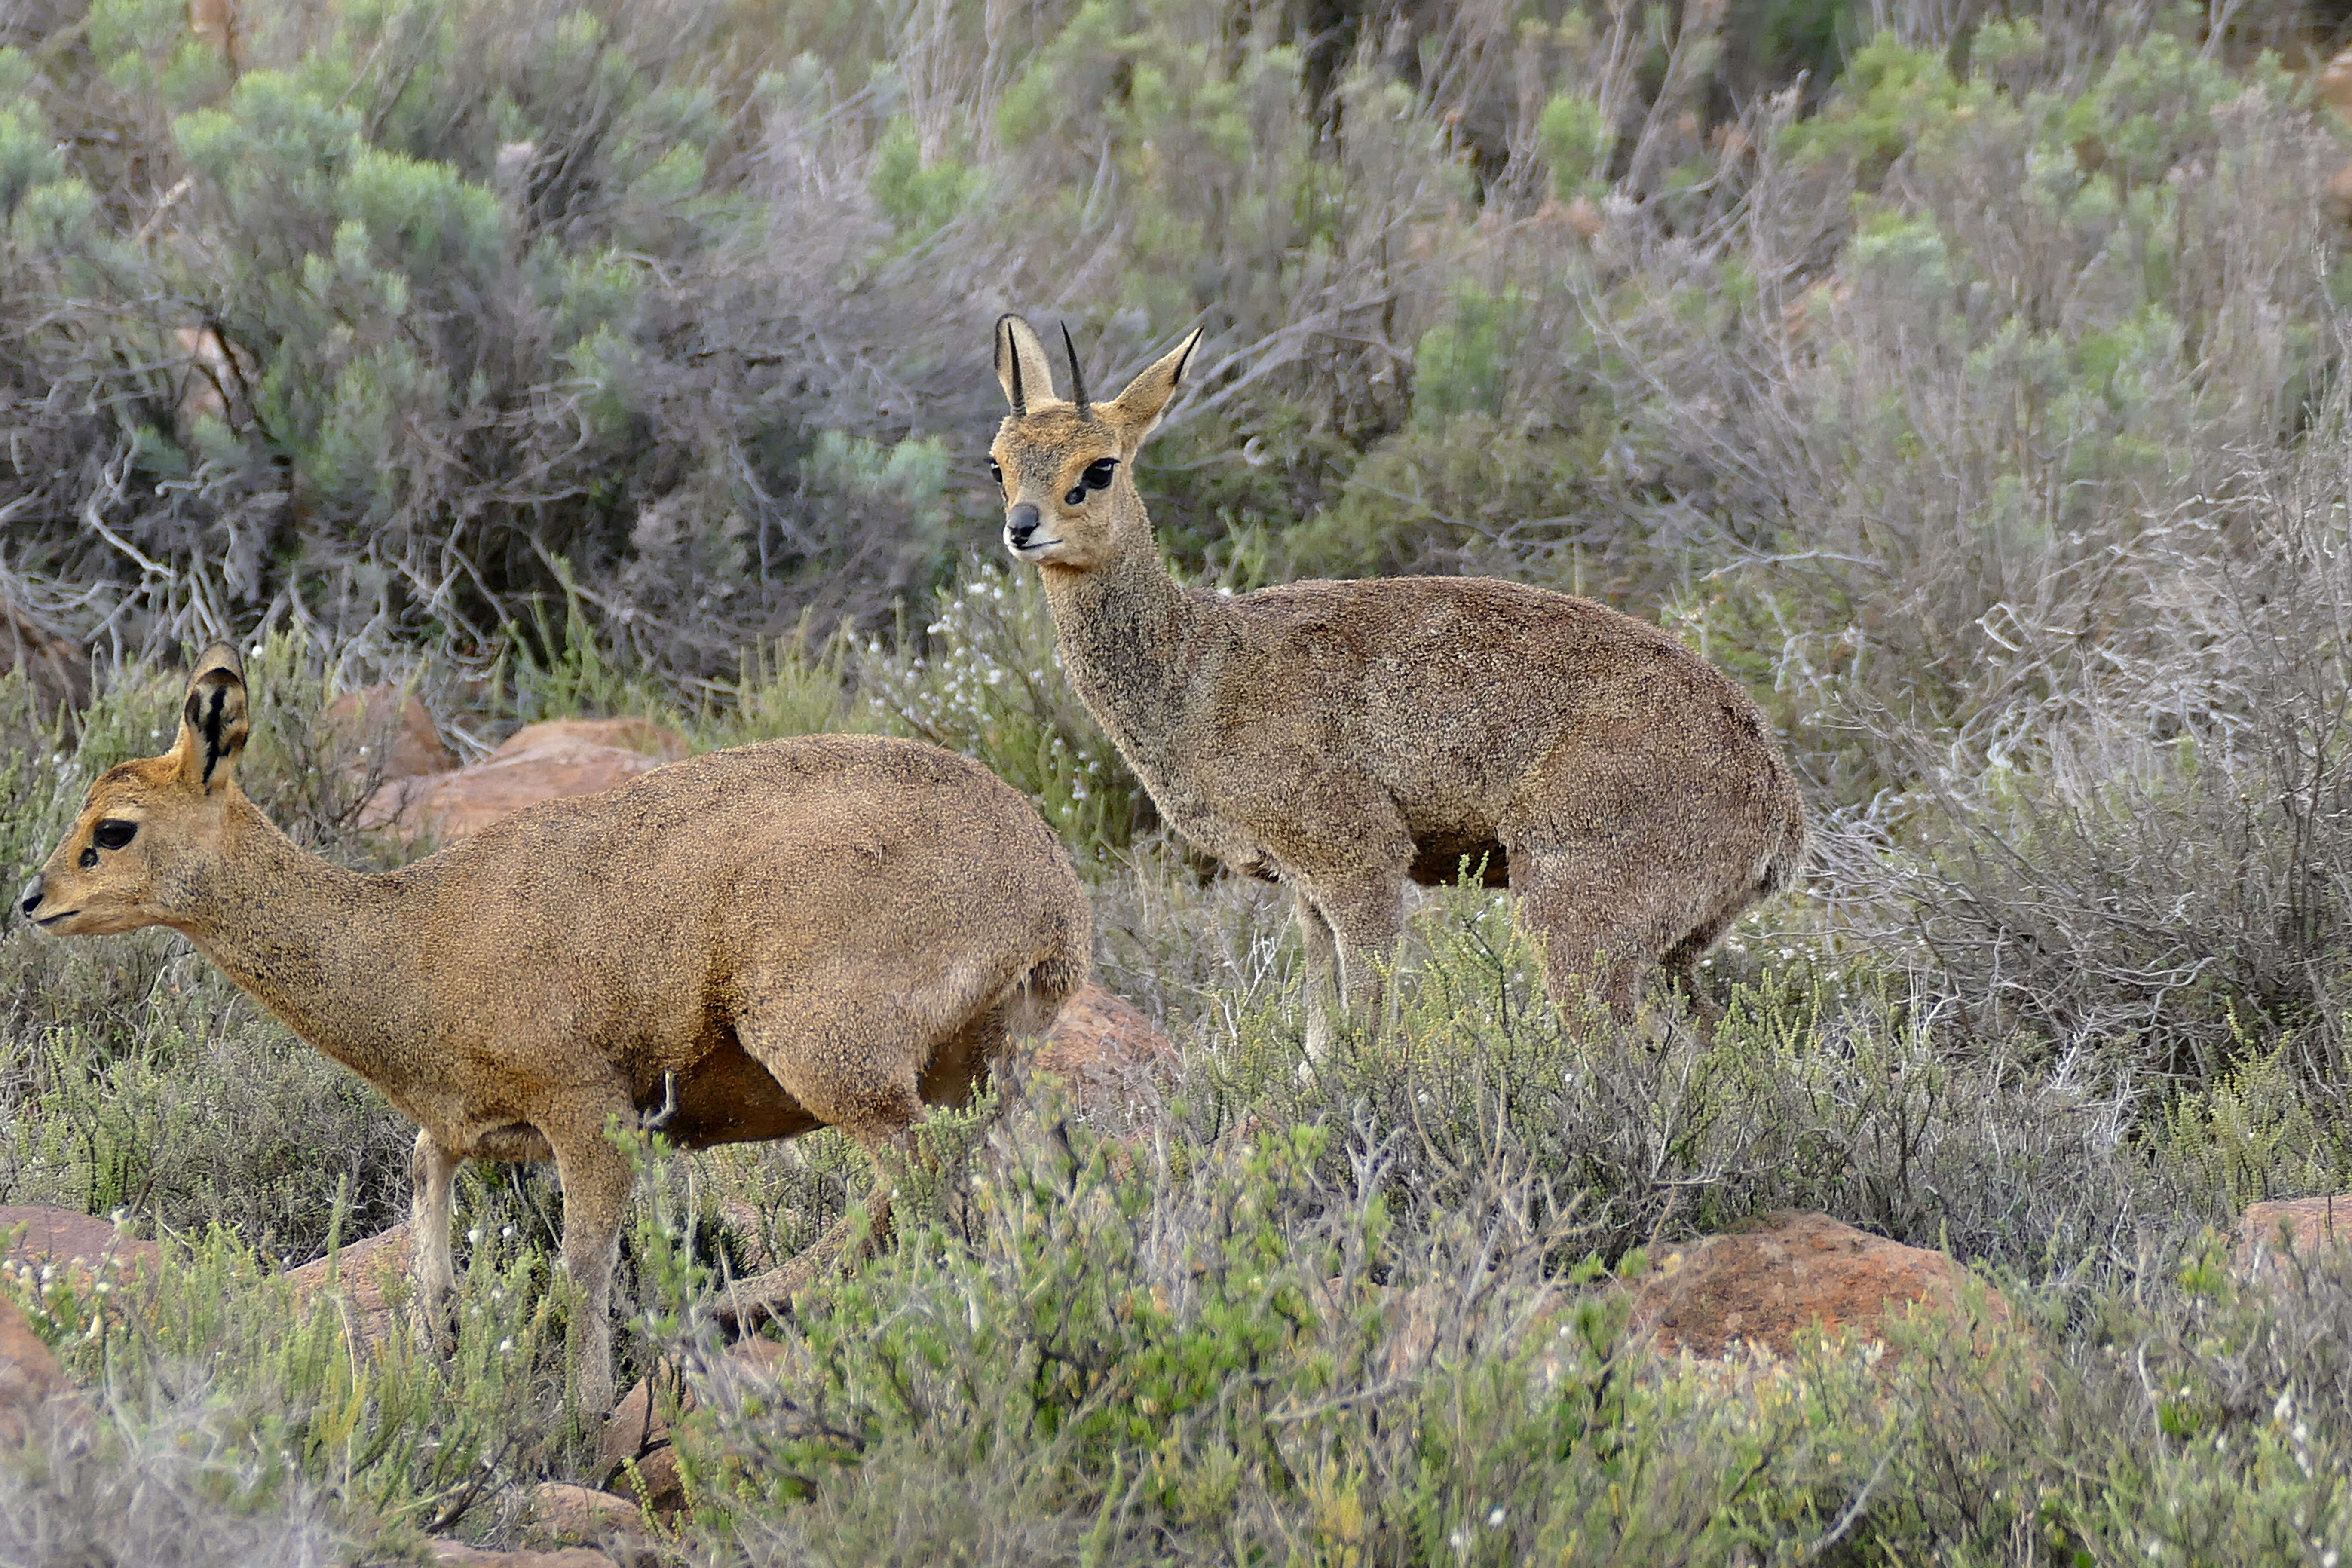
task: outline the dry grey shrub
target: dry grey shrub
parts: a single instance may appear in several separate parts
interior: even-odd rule
[[[102,1434],[57,1429],[23,1452],[0,1457],[0,1563],[14,1568],[96,1568],[102,1564],[142,1568],[320,1568],[346,1560],[350,1545],[298,1489],[288,1498],[251,1454],[211,1430],[203,1411],[194,1409],[106,1426]]]
[[[2352,942],[2352,765],[2345,726],[2352,692],[2352,549],[2345,532],[2352,475],[2340,393],[2321,414],[2304,453],[2283,459],[2268,447],[2249,455],[2233,484],[2189,500],[2110,553],[2089,593],[2122,609],[2133,629],[2090,644],[2075,605],[1988,617],[2000,639],[1999,698],[1919,765],[1928,850],[1877,862],[1916,913],[1916,931],[1993,1028],[2013,1020],[2063,1043],[2104,1039],[2157,1071],[2209,1079],[2266,1025],[2286,1027],[2315,1094],[2342,1082],[2346,1002],[2339,979]]]

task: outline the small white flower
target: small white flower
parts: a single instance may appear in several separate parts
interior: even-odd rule
[[[515,1348],[515,1341],[509,1337],[501,1340],[497,1348],[499,1354],[511,1354]]]
[[[1491,1510],[1487,1517],[1487,1524],[1490,1529],[1500,1529],[1505,1522],[1506,1510],[1498,1505]]]

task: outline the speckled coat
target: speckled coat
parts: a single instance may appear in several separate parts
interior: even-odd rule
[[[1804,812],[1790,767],[1755,704],[1722,674],[1656,626],[1580,598],[1485,577],[1300,582],[1236,597],[1180,586],[1162,564],[1130,464],[1176,389],[1197,333],[1107,405],[1058,397],[1043,345],[1017,317],[999,323],[998,370],[1015,411],[1002,424],[991,453],[1005,491],[1007,548],[1041,570],[1068,678],[1174,827],[1230,866],[1291,887],[1310,965],[1308,1047],[1319,1049],[1333,1027],[1326,995],[1340,981],[1351,1005],[1373,1001],[1400,932],[1404,883],[1452,882],[1465,872],[1518,890],[1525,921],[1541,938],[1556,1000],[1595,987],[1621,1017],[1632,1012],[1642,972],[1661,963],[1690,990],[1696,959],[1752,901],[1793,881],[1806,850]]]
[[[605,1126],[654,1126],[688,1148],[842,1126],[875,1151],[885,1181],[925,1102],[961,1102],[1009,1035],[1040,1030],[1089,972],[1089,907],[1069,859],[1030,803],[979,764],[932,747],[868,736],[804,736],[720,752],[667,767],[610,793],[541,804],[404,869],[373,876],[341,869],[289,842],[235,786],[232,763],[246,734],[245,695],[234,652],[217,648],[198,669],[173,752],[110,770],[24,901],[26,917],[67,935],[171,925],[314,1046],[365,1078],[421,1127],[415,1163],[420,1286],[429,1299],[448,1288],[449,1179],[462,1159],[556,1159],[565,1182],[565,1261],[587,1295],[580,1397],[592,1409],[610,1404],[606,1285],[631,1174]]]

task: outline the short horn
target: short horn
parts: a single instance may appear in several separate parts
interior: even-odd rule
[[[1077,416],[1081,420],[1090,417],[1089,402],[1082,371],[1073,341],[1065,322],[1060,324],[1072,376],[1073,399]]]

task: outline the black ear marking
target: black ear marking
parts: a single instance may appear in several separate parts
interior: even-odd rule
[[[187,700],[184,716],[188,725],[201,736],[205,748],[205,761],[201,782],[207,784],[226,752],[225,742],[226,685],[215,683],[207,689],[202,689],[191,693]]]
[[[1196,349],[1203,335],[1203,331],[1196,330],[1183,345],[1181,353],[1171,372],[1171,391],[1181,384],[1192,354]]]
[[[999,319],[997,326],[1000,363],[1009,359],[1010,402],[1014,417],[1025,417],[1027,414],[1019,349],[1014,340],[1012,325],[1014,317],[1009,313]]]

